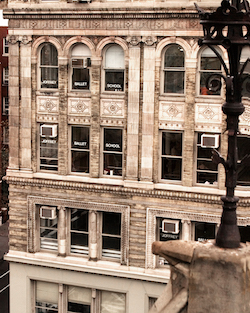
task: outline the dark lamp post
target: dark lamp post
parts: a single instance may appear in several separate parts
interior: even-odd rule
[[[220,75],[225,82],[226,88],[226,102],[222,105],[222,110],[227,116],[228,148],[227,161],[214,149],[212,159],[217,164],[223,164],[226,174],[226,195],[221,198],[223,202],[223,211],[221,219],[221,224],[217,233],[216,242],[217,246],[224,248],[238,248],[240,245],[240,235],[237,223],[236,207],[239,199],[235,197],[234,192],[237,182],[237,167],[238,163],[237,140],[239,117],[244,111],[244,106],[241,101],[242,97],[242,86],[244,79],[243,73],[249,59],[242,65],[240,63],[241,52],[243,47],[250,44],[250,13],[248,1],[232,0],[231,3],[227,0],[223,0],[215,12],[205,12],[195,4],[199,14],[204,33],[204,37],[198,41],[200,45],[206,45],[211,48],[220,60],[226,75]],[[216,45],[221,45],[227,50],[229,62],[229,69],[220,55],[214,47]],[[207,81],[207,87],[212,90],[221,87],[221,79],[218,79],[218,73],[216,78],[210,77]],[[249,156],[246,156],[242,162],[249,160]]]

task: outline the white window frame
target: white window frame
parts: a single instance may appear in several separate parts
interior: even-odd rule
[[[213,57],[217,57],[218,58],[212,50],[208,47],[204,48],[203,47],[200,51],[198,61],[198,73],[197,78],[198,80],[196,86],[197,84],[197,95],[203,97],[220,97],[222,93],[222,85],[221,85],[220,92],[218,95],[210,94],[211,95],[206,94],[202,94],[200,90],[201,88],[201,75],[202,73],[206,73],[221,74],[222,72],[222,63],[220,70],[213,70],[215,69],[207,70],[202,70],[201,67],[201,62],[202,56],[205,50],[209,51]],[[222,55],[222,52],[218,49],[216,49],[217,52],[221,55]],[[221,84],[222,84],[222,78],[221,80]]]
[[[54,296],[57,301],[57,308],[51,308],[46,306],[43,308],[48,309],[52,312],[59,313],[66,312],[71,313],[71,311],[68,311],[69,293],[70,288],[78,289],[78,293],[74,303],[85,304],[90,306],[90,313],[99,313],[104,311],[103,304],[104,306],[103,299],[104,295],[108,300],[106,304],[110,307],[110,303],[114,303],[115,298],[116,302],[119,307],[119,312],[127,313],[127,297],[126,292],[121,292],[117,291],[117,288],[113,290],[98,289],[92,288],[88,286],[77,286],[68,284],[64,284],[56,283],[50,281],[32,280],[31,285],[32,308],[32,312],[36,310],[37,291],[37,287],[38,283],[45,283],[45,287],[47,288],[42,296],[43,300],[47,296],[49,301]],[[58,290],[57,294],[53,293],[54,290]],[[123,303],[124,307],[121,307],[121,299]],[[84,293],[79,296],[79,294],[81,291]],[[49,304],[52,302],[46,302]],[[51,289],[52,293],[49,292]],[[117,298],[118,294],[120,297]],[[48,285],[51,284],[51,287]],[[83,294],[86,292],[86,295]]]
[[[162,61],[161,59],[162,64],[161,85],[161,93],[164,95],[168,95],[173,96],[177,95],[180,96],[185,95],[186,85],[186,72],[185,51],[181,45],[174,43],[176,44],[170,44],[165,47],[162,54]],[[169,72],[173,71],[184,72],[183,85],[183,93],[174,93],[164,92],[165,80],[165,72]],[[184,66],[182,67],[171,67],[165,68],[165,56],[167,52],[167,51],[170,47],[171,46],[175,46],[179,47],[184,50],[183,51]]]
[[[82,92],[89,93],[91,88],[91,65],[89,66],[87,66],[87,59],[90,59],[90,63],[91,61],[91,52],[89,48],[86,44],[80,43],[79,43],[75,45],[74,46],[71,51],[70,63],[69,80],[70,84],[69,85],[69,90],[72,92]],[[83,68],[81,67],[74,67],[72,61],[74,59],[76,59],[83,60],[84,68],[87,68],[89,71],[89,85],[88,89],[77,89],[72,87],[73,79],[73,68]],[[73,53],[75,48],[76,48],[81,45],[84,46],[85,50],[87,50],[82,53],[81,53],[73,55],[71,54]]]
[[[183,179],[183,152],[184,136],[184,132],[182,131],[163,130],[160,130],[160,149],[159,153],[160,157],[159,168],[159,180],[162,182],[170,183],[175,184],[181,184]],[[162,152],[162,142],[163,134],[164,132],[176,134],[181,134],[182,140],[181,145],[182,154],[181,156],[173,155],[163,155]],[[175,159],[180,159],[181,161],[181,178],[182,179],[178,180],[165,179],[161,177],[162,171],[162,159],[165,157]]]
[[[203,134],[203,132],[201,132],[199,131],[195,133],[195,143],[194,165],[194,180],[195,184],[200,186],[209,187],[218,188],[219,182],[219,168],[217,164],[217,171],[213,171],[209,170],[205,171],[204,169],[204,174],[205,172],[212,173],[217,173],[217,182],[216,180],[213,184],[211,183],[201,183],[197,181],[197,173],[202,171],[200,168],[198,171],[198,147],[201,147],[201,142],[199,145],[198,142],[198,136],[199,134]],[[203,161],[212,162],[212,152],[211,154],[211,158],[199,158],[199,160],[203,159]],[[218,133],[209,133],[209,136],[210,135],[218,135]],[[220,151],[220,144],[219,146],[216,150]],[[202,149],[206,149],[208,148],[204,148]],[[204,132],[205,133],[208,134],[208,133]]]
[[[57,48],[53,44],[49,42],[44,42],[46,43],[43,43],[38,51],[38,60],[37,64],[38,70],[38,89],[41,91],[49,90],[54,91],[58,91],[59,87],[59,61]],[[47,87],[49,88],[42,88],[41,76],[42,68],[46,68],[57,69],[57,87],[53,88]],[[46,44],[48,44],[52,46],[56,49],[57,53],[57,66],[55,65],[41,65],[41,56],[42,50]]]
[[[3,128],[3,144],[8,145],[9,143],[9,127],[7,126],[3,126],[2,130]]]
[[[90,147],[91,129],[89,125],[70,125],[69,136],[69,161],[70,159],[69,166],[69,172],[74,175],[84,175],[89,176],[90,172]],[[74,127],[81,127],[88,128],[89,130],[89,136],[88,140],[89,145],[88,149],[81,149],[77,150],[77,148],[73,147],[72,146],[72,128]],[[83,151],[88,152],[89,156],[88,172],[86,172],[72,171],[72,151],[76,151],[83,152]]]
[[[8,85],[9,81],[9,69],[10,68],[6,67],[4,68],[3,69],[3,84]]]
[[[97,237],[97,241],[98,245],[97,250],[97,260],[105,260],[115,262],[119,262],[122,264],[127,264],[128,259],[129,239],[129,224],[130,210],[129,206],[106,203],[91,202],[85,201],[62,200],[51,198],[38,197],[28,196],[28,211],[29,217],[28,221],[29,237],[28,248],[30,252],[35,252],[40,251],[40,244],[39,240],[40,236],[39,230],[40,218],[39,210],[40,206],[56,206],[57,208],[62,207],[66,209],[66,221],[67,227],[65,227],[66,245],[66,254],[69,255],[83,258],[84,254],[70,253],[70,212],[71,208],[76,209],[83,209],[95,212],[100,215],[103,212],[121,213],[121,255],[120,259],[111,257],[107,258],[102,256],[102,248],[100,242],[101,238],[100,229],[101,217],[97,218]],[[60,215],[58,212],[58,224],[60,224]],[[48,250],[49,253],[54,251]],[[90,223],[89,225],[89,231],[90,229]]]
[[[8,56],[9,54],[9,46],[8,41],[6,37],[4,37],[3,40],[3,54],[1,55],[5,56]]]
[[[123,165],[124,159],[124,130],[123,128],[115,127],[103,127],[102,130],[102,134],[101,139],[102,137],[101,152],[101,163],[100,161],[101,166],[100,173],[101,171],[100,176],[112,178],[120,179],[123,177],[124,169],[124,163]],[[122,132],[122,152],[110,151],[105,150],[104,147],[104,135],[105,129],[112,129],[121,130]],[[114,154],[121,155],[122,155],[122,175],[115,175],[111,173],[111,170],[109,173],[105,173],[104,170],[104,154],[106,153]]]
[[[40,133],[40,129],[41,125],[53,125],[51,124],[44,123],[40,123],[38,124],[37,141],[37,148],[38,146],[37,153],[37,160],[38,160],[37,164],[37,168],[39,172],[45,172],[58,173],[59,158],[58,153],[58,138],[59,140],[58,131],[57,134],[56,139],[54,138],[42,137]],[[41,162],[42,157],[41,156],[40,151],[41,145],[41,141],[42,139],[46,140],[57,140],[57,158],[50,158],[53,160],[57,160],[57,165],[52,165],[51,167],[57,168],[57,170],[54,170],[42,169],[43,165]],[[42,159],[51,159],[45,157]],[[50,167],[49,165],[48,167]],[[57,126],[58,128],[58,125]]]
[[[103,51],[102,73],[102,91],[105,93],[125,94],[125,84],[126,80],[125,73],[125,53],[123,49],[120,45],[113,43],[115,44],[111,44],[107,45]],[[114,72],[118,71],[123,72],[123,90],[106,90],[106,72],[107,70],[114,71]],[[123,52],[123,66],[121,67],[117,66],[109,67],[106,66],[106,57],[108,49],[112,47],[113,46],[118,46]]]
[[[3,113],[4,115],[8,115],[9,113],[9,97],[7,96],[8,97],[3,97]]]

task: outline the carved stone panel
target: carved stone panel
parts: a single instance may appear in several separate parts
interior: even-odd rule
[[[59,112],[59,101],[58,97],[39,96],[38,96],[37,99],[37,112],[40,113],[49,114],[53,113],[54,114]]]
[[[195,126],[196,130],[207,131],[216,132],[221,131],[222,115],[221,104],[196,103],[195,110]]]
[[[250,101],[244,101],[245,109],[244,113],[240,116],[240,120],[239,127],[240,133],[243,134],[249,135],[250,133]]]
[[[168,128],[178,129],[182,129],[184,125],[184,102],[175,102],[161,101],[159,107],[159,126],[161,129]]]
[[[118,117],[123,118],[124,116],[124,100],[105,99],[102,99],[101,102],[101,116],[104,117]]]
[[[69,98],[68,101],[68,114],[74,115],[89,116],[91,115],[91,99],[89,98]]]

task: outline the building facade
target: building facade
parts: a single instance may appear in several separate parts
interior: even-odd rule
[[[8,188],[6,182],[2,180],[2,177],[5,176],[8,165],[8,153],[9,155],[8,146],[8,114],[9,110],[8,91],[8,40],[7,42],[8,28],[6,27],[0,27],[0,57],[1,83],[0,81],[1,86],[0,90],[1,94],[0,99],[1,103],[0,126],[1,132],[0,149],[1,171],[0,175],[1,177],[0,200],[0,207],[2,208],[7,206],[8,200]]]
[[[23,1],[9,0],[3,16],[9,19],[9,136],[10,157],[6,179],[9,185],[9,252],[6,258],[10,263],[10,313],[27,312],[146,313],[153,301],[162,293],[169,278],[169,269],[162,259],[152,255],[151,245],[156,240],[201,240],[214,238],[222,210],[220,197],[225,194],[225,176],[223,168],[215,166],[211,161],[211,151],[214,146],[225,157],[227,149],[226,123],[221,108],[224,98],[223,84],[209,90],[205,79],[213,72],[218,83],[223,69],[214,52],[205,47],[199,47],[198,40],[202,33],[197,14],[191,2],[183,1],[177,3],[146,1]],[[248,163],[239,165],[238,186],[236,192],[240,197],[238,208],[238,221],[243,241],[248,240],[250,175]],[[246,109],[240,120],[239,160],[249,153],[250,131],[249,85],[246,77],[243,90]],[[250,53],[246,48],[242,56],[242,63]],[[201,1],[199,5],[205,8],[213,4]],[[227,62],[225,51],[218,48],[218,51]]]

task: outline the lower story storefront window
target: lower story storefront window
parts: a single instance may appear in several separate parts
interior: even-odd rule
[[[54,283],[37,281],[35,284],[35,313],[65,313],[63,312],[71,313],[126,313],[126,298],[125,294],[116,292],[100,290],[89,288],[74,286],[59,285]],[[63,296],[59,298],[59,289]],[[68,301],[59,300],[64,298]]]

